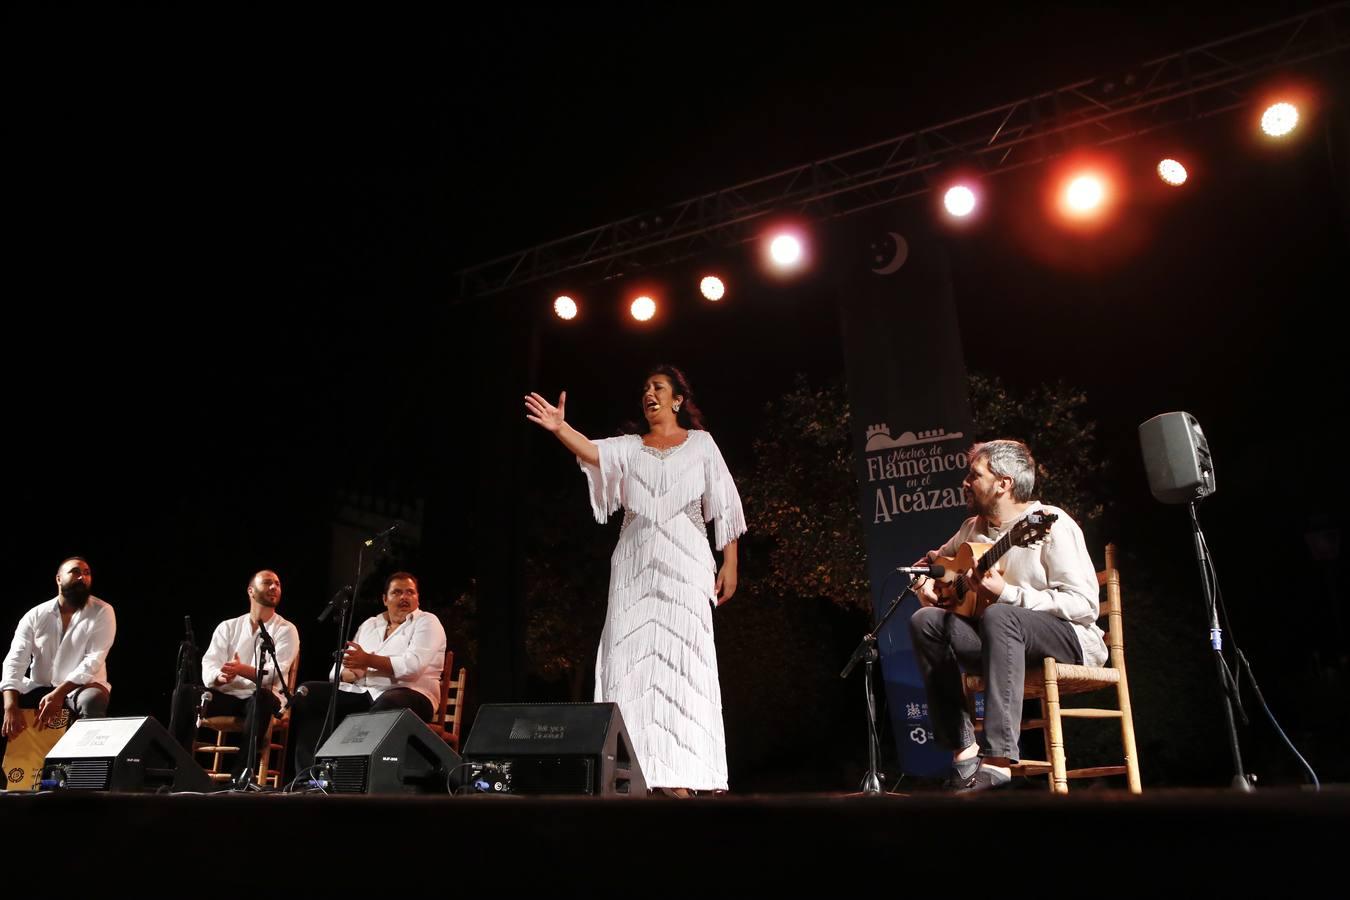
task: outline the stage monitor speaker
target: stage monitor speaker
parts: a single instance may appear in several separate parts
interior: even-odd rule
[[[1140,441],[1150,489],[1154,497],[1163,503],[1182,504],[1202,499],[1215,492],[1215,475],[1208,444],[1196,419],[1187,412],[1173,412],[1157,416],[1139,425]]]
[[[648,789],[617,703],[558,703],[554,704],[492,704],[480,706],[464,750],[469,782],[479,792],[526,794],[573,794],[645,797]]]
[[[436,734],[409,709],[347,715],[316,753],[316,765],[328,765],[330,792],[369,794],[444,794],[459,786],[462,759]]]
[[[206,772],[170,735],[158,721],[151,717],[121,717],[76,720],[47,754],[44,765],[45,774],[66,789],[130,792],[208,792],[216,789]]]

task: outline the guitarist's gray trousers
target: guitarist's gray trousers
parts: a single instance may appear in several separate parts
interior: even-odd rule
[[[1020,760],[1019,742],[1026,668],[1029,661],[1038,666],[1047,655],[1063,662],[1082,665],[1082,649],[1072,623],[1051,614],[1000,603],[995,603],[978,619],[963,618],[936,607],[919,608],[909,622],[917,663],[927,689],[928,713],[936,742],[953,751],[964,749],[977,740],[961,686],[961,670],[983,674],[986,686],[983,731],[979,738],[982,756]]]

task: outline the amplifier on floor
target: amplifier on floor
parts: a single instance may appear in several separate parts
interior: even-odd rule
[[[444,794],[458,786],[462,772],[460,757],[437,735],[411,711],[405,709],[347,715],[315,754],[316,766],[326,766],[330,792],[338,793],[383,794]]]
[[[558,704],[491,704],[480,707],[464,750],[468,784],[477,792],[523,794],[568,794],[645,797],[648,789],[616,703],[562,703]]]
[[[133,792],[208,792],[216,789],[206,772],[169,734],[158,721],[150,717],[122,717],[78,720],[71,724],[65,734],[52,748],[44,760],[44,781],[65,789]]]

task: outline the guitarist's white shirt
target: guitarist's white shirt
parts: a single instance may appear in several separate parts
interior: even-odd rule
[[[1096,624],[1100,610],[1096,569],[1087,550],[1081,528],[1064,510],[1032,500],[1020,516],[997,527],[991,526],[979,515],[968,518],[954,536],[937,551],[941,556],[954,557],[963,542],[992,543],[997,541],[1028,513],[1041,510],[1058,515],[1045,539],[1035,547],[1010,547],[995,566],[1003,573],[1006,585],[997,602],[1049,613],[1073,623],[1083,651],[1084,665],[1101,666],[1108,656],[1102,630]]]

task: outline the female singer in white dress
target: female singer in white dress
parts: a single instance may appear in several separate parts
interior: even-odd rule
[[[657,366],[641,391],[646,433],[591,441],[564,422],[566,392],[561,393],[556,408],[536,392],[525,397],[527,418],[554,434],[576,457],[587,478],[593,513],[600,524],[622,506],[625,520],[611,562],[607,613],[596,665],[596,702],[618,702],[648,786],[684,797],[691,790],[727,790],[727,766],[717,661],[712,628],[712,608],[732,598],[737,584],[737,540],[746,530],[740,498],[719,449],[703,427],[686,377],[673,366]],[[719,571],[707,540],[706,522],[713,521],[716,547],[724,553]]]

